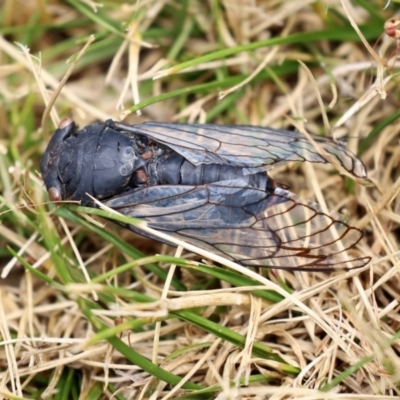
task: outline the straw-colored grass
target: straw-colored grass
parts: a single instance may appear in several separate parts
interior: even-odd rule
[[[0,398],[106,399],[385,399],[398,397],[400,380],[399,309],[400,201],[399,88],[396,60],[396,40],[383,35],[384,21],[395,15],[397,4],[377,0],[273,1],[163,1],[121,2],[4,0],[0,7],[0,127],[0,261]],[[115,217],[106,210],[48,204],[39,169],[40,158],[57,123],[67,115],[83,126],[95,120],[122,119],[131,124],[143,120],[259,125],[303,130],[347,141],[349,149],[358,154],[369,169],[369,186],[340,175],[334,167],[289,163],[272,171],[272,176],[299,195],[347,215],[349,222],[367,233],[355,251],[373,258],[365,268],[346,272],[307,272],[283,270],[251,270],[206,254],[195,255],[187,245],[174,249],[126,231],[101,216]]]

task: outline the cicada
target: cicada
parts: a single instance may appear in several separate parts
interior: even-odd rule
[[[292,161],[319,163],[328,163],[332,157],[346,170],[356,178],[366,178],[366,170],[362,162],[341,143],[313,135],[313,140],[325,151],[319,152],[301,133],[256,126],[231,126],[207,124],[176,124],[151,122],[131,125],[109,120],[103,123],[93,123],[79,130],[72,120],[64,120],[51,138],[41,163],[42,175],[51,200],[78,200],[83,205],[94,206],[91,196],[124,215],[143,219],[152,228],[246,266],[281,268],[305,270],[348,269],[364,266],[371,259],[366,256],[354,255],[351,251],[363,237],[362,231],[347,224],[342,215],[322,210],[319,205],[301,198],[270,178],[267,171],[280,164]],[[129,229],[143,234],[137,226],[130,225]]]

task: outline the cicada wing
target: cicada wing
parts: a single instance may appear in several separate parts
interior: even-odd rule
[[[346,224],[340,215],[323,212],[317,204],[302,200],[294,194],[281,188],[276,188],[274,193],[269,193],[250,187],[243,187],[243,182],[238,179],[199,186],[154,186],[135,190],[106,201],[106,205],[126,215],[144,219],[150,227],[247,266],[253,266],[308,270],[347,269],[360,267],[369,262],[369,257],[351,257],[348,253],[359,241],[363,235],[361,231]]]
[[[248,173],[253,173],[270,169],[280,164],[293,161],[320,163],[331,163],[330,159],[319,153],[312,143],[301,133],[256,126],[237,126],[206,124],[174,124],[150,122],[136,125],[128,125],[116,122],[115,127],[122,130],[146,136],[169,147],[180,154],[194,165],[215,163],[242,167],[247,168]],[[320,146],[344,168],[356,178],[366,178],[366,169],[362,162],[341,143],[324,138],[312,136],[316,143]]]
[[[355,256],[350,253],[363,237],[363,232],[356,228],[348,225],[341,214],[330,211],[323,211],[318,204],[302,199],[295,194],[281,188],[276,188],[274,195],[281,200],[275,202],[272,206],[264,210],[256,225],[252,225],[252,230],[261,229],[266,226],[279,237],[280,245],[270,265],[276,268],[291,268],[307,270],[348,269],[362,267],[370,261],[370,257],[365,256]],[[254,265],[250,259],[248,265]],[[255,262],[259,263],[261,257]]]

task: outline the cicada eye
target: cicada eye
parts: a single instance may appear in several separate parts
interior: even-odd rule
[[[62,197],[60,192],[57,188],[53,187],[50,187],[48,191],[49,198],[51,202],[57,202],[62,200]]]

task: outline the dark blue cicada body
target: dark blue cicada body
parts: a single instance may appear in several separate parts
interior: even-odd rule
[[[253,126],[237,126],[154,123],[128,125],[113,121],[91,124],[78,131],[71,119],[62,123],[50,142],[41,163],[43,178],[52,200],[79,200],[84,205],[91,205],[91,195],[122,214],[143,219],[153,228],[244,265],[253,266],[307,270],[346,269],[361,267],[370,261],[369,257],[352,256],[349,251],[354,248],[363,236],[361,231],[346,224],[341,215],[322,211],[317,204],[303,200],[269,178],[267,171],[277,165],[291,161],[329,163],[332,158],[356,178],[366,178],[366,172],[363,163],[340,143],[313,136],[314,141],[325,151],[319,153],[311,143],[300,133]],[[140,233],[140,229],[133,226],[129,228]]]

